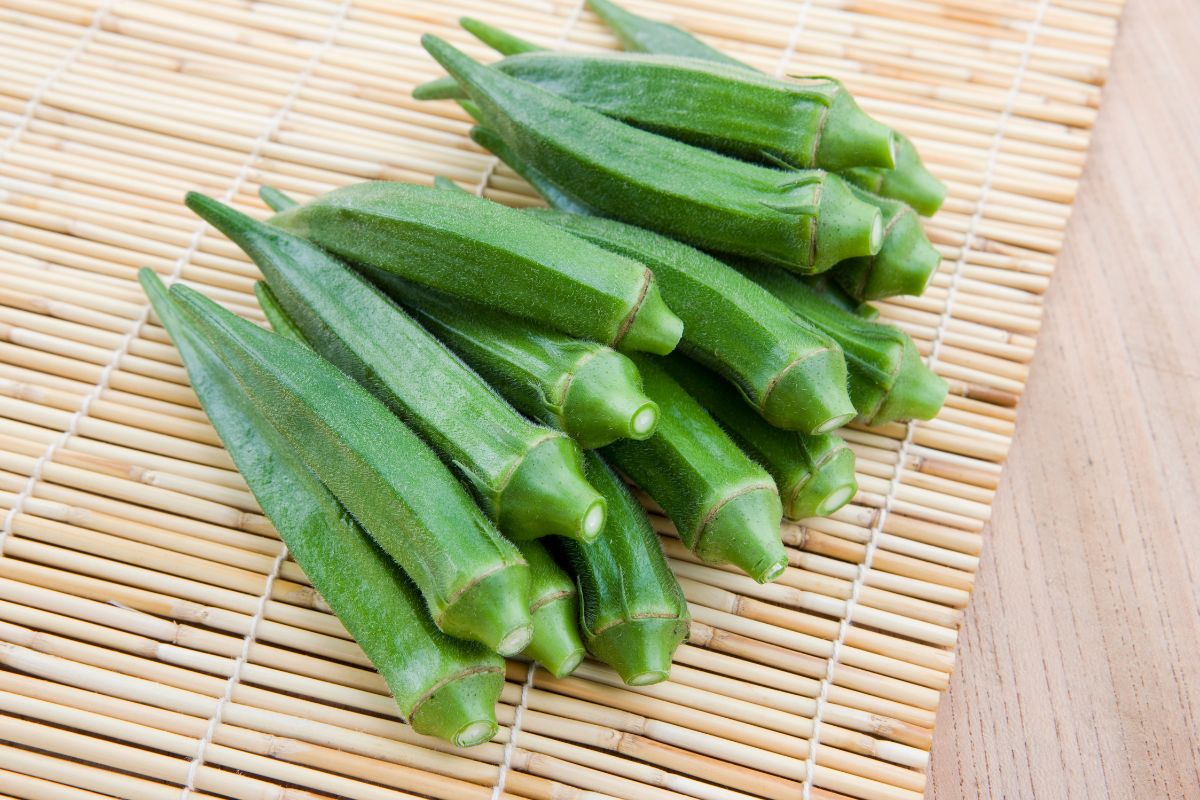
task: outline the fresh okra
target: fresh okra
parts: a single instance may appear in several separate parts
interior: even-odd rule
[[[711,47],[680,28],[633,14],[606,0],[588,0],[588,4],[616,34],[624,49],[631,51],[704,59],[759,72],[753,68]],[[924,215],[929,216],[936,212],[945,198],[946,188],[923,164],[912,141],[895,132],[895,168],[856,167],[842,173],[847,180],[871,192],[908,203]]]
[[[565,677],[575,670],[586,654],[579,630],[580,608],[577,590],[573,581],[554,560],[541,542],[528,541],[517,544],[518,548],[530,566],[531,574],[530,609],[534,628],[533,637],[523,654],[543,665],[557,677]]]
[[[440,39],[426,35],[421,42],[466,91],[485,123],[517,156],[559,189],[569,186],[572,194],[586,195],[587,206],[608,216],[675,236],[704,247],[778,263],[801,273],[821,272],[843,259],[876,253],[882,242],[882,223],[878,210],[854,197],[842,179],[819,170],[783,171],[744,162],[626,125],[539,88],[479,64]]]
[[[928,239],[919,218],[913,208],[902,202],[874,195],[858,187],[852,187],[853,192],[861,199],[879,208],[883,216],[884,230],[883,244],[877,254],[848,259],[830,270],[830,274],[849,295],[861,302],[905,294],[921,295],[941,262],[941,256]]]
[[[563,540],[551,544],[561,550],[579,586],[582,630],[587,648],[591,654],[614,668],[627,685],[647,685],[668,679],[673,653],[687,636],[689,616],[683,593],[663,554],[662,548],[643,510],[623,482],[595,452],[585,453],[585,472],[590,482],[606,497],[610,511],[604,533],[595,541],[587,544]]]
[[[584,479],[578,446],[563,433],[533,424],[520,415],[438,340],[348,265],[307,241],[249,217],[202,195],[188,194],[187,205],[241,246],[262,270],[275,297],[312,347],[373,393],[427,441],[468,484],[499,529],[513,539],[527,539],[552,534],[591,539],[603,528],[604,500]]]
[[[686,392],[655,359],[639,356],[634,358],[649,396],[659,405],[660,421],[655,435],[644,441],[617,441],[603,450],[606,456],[655,500],[674,523],[682,542],[701,559],[711,563],[732,563],[760,583],[776,579],[788,565],[780,535],[782,510],[779,494],[769,473],[748,458],[693,397]]]
[[[256,281],[254,285],[255,296],[265,316],[273,331],[296,341],[307,344],[304,334],[284,309],[268,284],[262,281]]]
[[[851,500],[857,491],[854,454],[841,438],[833,434],[808,435],[782,431],[771,426],[725,389],[718,375],[674,353],[661,361],[671,376],[708,411],[747,453],[770,472],[779,490],[785,517],[795,520],[830,515]]]
[[[365,182],[338,189],[276,215],[270,223],[300,236],[349,261],[387,271],[442,292],[518,314],[569,334],[598,341],[622,349],[669,353],[680,337],[682,324],[661,299],[649,270],[637,263],[582,242],[517,211],[469,194],[401,183]]]
[[[177,285],[170,290],[189,321],[245,389],[258,411],[280,431],[298,455],[383,549],[403,568],[419,589],[436,626],[447,634],[480,642],[505,655],[521,651],[533,633],[528,609],[529,569],[513,545],[500,536],[463,487],[427,445],[370,393],[307,347],[236,316],[189,288]]]
[[[292,445],[256,407],[210,345],[192,329],[158,277],[150,269],[142,269],[138,276],[158,317],[177,346],[202,405],[248,485],[298,564],[385,680],[403,717],[420,733],[437,736],[464,748],[490,740],[497,730],[494,708],[504,684],[502,660],[481,645],[448,636],[435,627],[418,592],[397,565],[376,545],[293,450]]]
[[[855,409],[846,390],[846,367],[839,345],[823,331],[797,321],[795,314],[771,293],[713,257],[665,236],[604,218],[533,209],[530,213],[593,243],[639,260],[653,270],[664,298],[685,323],[681,351],[727,378],[765,419],[775,426],[808,434],[837,429],[855,416]]]
[[[948,388],[946,382],[924,364],[912,340],[900,330],[887,324],[869,321],[825,302],[805,281],[783,270],[765,265],[741,264],[741,269],[795,312],[798,318],[825,332],[839,343],[843,351],[848,369],[850,396],[861,418],[869,424],[876,425],[895,420],[930,419],[940,410]]]

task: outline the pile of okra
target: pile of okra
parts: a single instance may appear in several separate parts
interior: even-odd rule
[[[829,78],[774,80],[711,49],[682,30],[591,0],[628,50],[620,54],[567,54],[545,50],[471,19],[462,24],[504,57],[486,66],[431,35],[422,44],[450,75],[418,87],[417,98],[457,100],[477,122],[471,136],[525,178],[552,208],[520,210],[498,205],[440,179],[433,187],[387,182],[353,184],[300,204],[267,187],[262,198],[277,213],[264,223],[197,193],[187,205],[244,249],[263,273],[256,293],[272,331],[236,316],[181,284],[168,289],[147,269],[141,279],[155,311],[178,347],[200,400],[239,469],[294,557],[386,680],[404,717],[419,731],[468,747],[493,737],[506,657],[521,654],[562,677],[590,654],[633,686],[663,681],[690,625],[686,600],[665,559],[661,533],[673,558],[733,566],[760,582],[775,580],[788,568],[780,521],[832,514],[857,493],[853,453],[834,431],[855,418],[870,424],[934,416],[947,390],[902,331],[874,320],[870,300],[922,291],[940,262],[919,221],[941,204],[945,188],[926,171],[910,142],[864,113],[839,82]],[[647,496],[665,517],[652,524],[644,508]]]

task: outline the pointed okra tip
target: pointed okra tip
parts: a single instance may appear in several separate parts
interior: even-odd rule
[[[505,31],[471,17],[464,16],[459,19],[459,23],[462,28],[470,33],[483,43],[505,56],[546,50],[539,46]]]

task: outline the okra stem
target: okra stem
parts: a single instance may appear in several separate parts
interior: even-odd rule
[[[539,541],[518,542],[518,548],[530,566],[531,574],[530,610],[534,627],[533,637],[524,654],[546,667],[557,677],[565,677],[575,670],[586,654],[579,630],[579,602],[576,586]]]

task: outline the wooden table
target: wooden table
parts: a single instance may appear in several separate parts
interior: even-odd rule
[[[1200,798],[1200,240],[1200,9],[1194,0],[1129,0],[1096,135],[1049,301],[1045,323],[1009,466],[995,508],[979,582],[959,649],[959,665],[936,732],[930,797],[940,800],[963,798]]]

